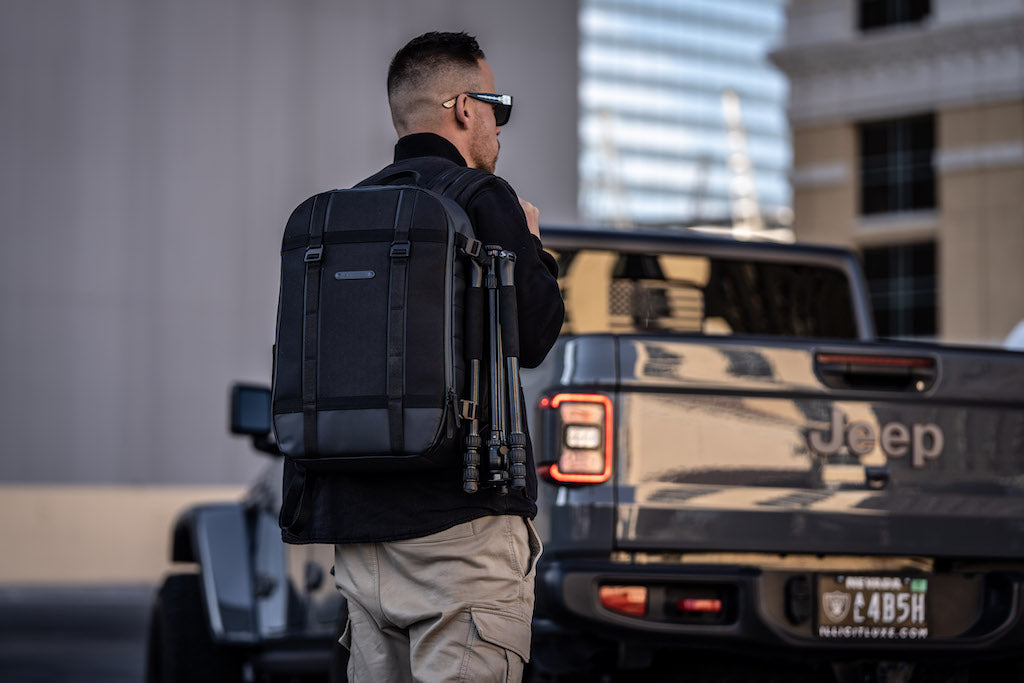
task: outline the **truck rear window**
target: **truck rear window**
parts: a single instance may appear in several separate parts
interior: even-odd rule
[[[551,251],[559,263],[559,279],[567,310],[562,334],[607,333],[684,333],[730,335],[739,334],[854,339],[857,335],[850,288],[845,273],[839,269],[816,265],[757,262],[714,258],[703,255],[624,253],[593,249]]]

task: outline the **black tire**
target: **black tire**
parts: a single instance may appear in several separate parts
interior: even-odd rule
[[[151,617],[147,652],[146,683],[242,683],[242,652],[213,643],[203,607],[198,574],[177,574],[167,577],[157,595]]]

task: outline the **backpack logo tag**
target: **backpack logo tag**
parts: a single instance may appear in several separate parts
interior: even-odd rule
[[[355,271],[339,271],[334,274],[334,278],[337,280],[345,280],[372,279],[375,275],[375,271],[371,270],[359,270]]]

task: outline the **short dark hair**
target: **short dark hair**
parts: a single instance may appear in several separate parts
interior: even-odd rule
[[[397,88],[411,81],[417,81],[434,71],[449,66],[460,66],[475,67],[485,56],[475,37],[463,32],[429,32],[413,39],[396,53],[389,67],[387,85],[389,95]]]

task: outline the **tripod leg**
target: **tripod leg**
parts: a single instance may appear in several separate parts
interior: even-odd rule
[[[498,254],[503,250],[499,246],[487,246],[485,250],[489,258],[486,281],[489,315],[489,351],[491,427],[487,445],[490,483],[496,486],[500,494],[507,493],[508,474],[505,464],[505,456],[508,451],[505,436],[507,426],[507,408],[505,390],[505,378],[502,366],[503,356],[499,303],[498,274]]]
[[[483,357],[484,311],[484,273],[482,265],[474,258],[470,258],[470,281],[466,296],[466,314],[465,323],[466,354],[469,361],[469,406],[463,412],[463,417],[469,420],[469,428],[464,439],[463,482],[463,490],[467,493],[475,493],[479,488],[479,471],[480,459],[479,450],[481,443],[478,414],[480,402],[481,366]]]
[[[521,391],[519,379],[518,316],[514,278],[515,252],[503,250],[497,255],[499,276],[501,319],[501,332],[505,366],[507,398],[510,421],[508,427],[508,442],[510,447],[508,465],[512,488],[526,488],[526,439],[521,402]]]

